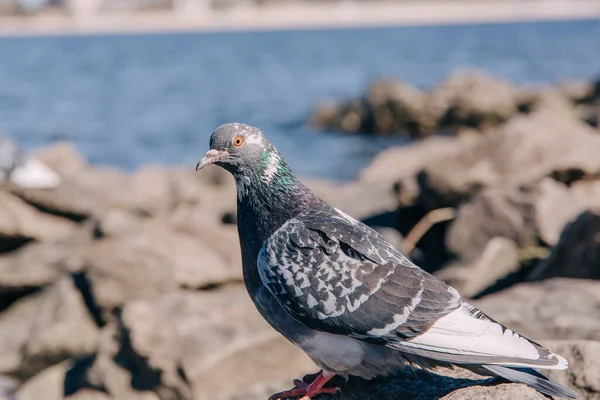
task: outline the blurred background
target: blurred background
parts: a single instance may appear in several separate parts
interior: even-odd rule
[[[0,399],[259,399],[291,385],[291,379],[317,370],[306,357],[271,330],[256,312],[243,286],[235,217],[235,190],[231,177],[216,167],[196,174],[193,167],[207,150],[210,133],[222,123],[241,122],[261,127],[300,177],[321,197],[378,230],[422,267],[451,284],[493,318],[563,354],[573,364],[569,372],[553,372],[551,376],[577,390],[581,399],[600,399],[600,283],[600,30],[600,0],[0,0]],[[464,381],[428,379],[428,389],[396,383],[413,377],[398,377],[368,386],[350,380],[352,398],[410,399],[464,398],[524,398],[537,395],[516,384],[504,391],[478,386],[458,390]]]

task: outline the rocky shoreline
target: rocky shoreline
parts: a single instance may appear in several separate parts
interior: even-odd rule
[[[318,106],[311,122],[316,128],[351,133],[362,133],[386,136],[407,136],[413,138],[423,138],[439,132],[458,133],[471,129],[483,132],[490,131],[517,116],[530,114],[542,110],[569,114],[597,128],[600,115],[600,81],[567,81],[555,86],[535,85],[520,87],[479,70],[466,69],[456,71],[430,90],[422,90],[402,81],[379,79],[372,82],[362,98],[337,101],[327,101]]]
[[[66,142],[39,151],[37,158],[60,174],[62,183],[54,189],[37,190],[3,186],[0,195],[0,399],[80,399],[209,400],[263,399],[271,392],[288,388],[292,379],[317,370],[310,360],[268,327],[255,310],[243,287],[235,219],[235,189],[231,177],[214,166],[198,173],[189,168],[146,166],[131,174],[109,168],[92,166]],[[501,322],[563,355],[572,363],[569,371],[553,371],[551,377],[575,389],[581,399],[600,399],[600,209],[600,131],[575,111],[574,101],[566,108],[533,107],[529,112],[495,113],[505,119],[464,129],[454,136],[429,136],[411,145],[382,151],[356,181],[340,184],[314,180],[304,180],[319,196],[377,229],[401,249],[409,249],[413,260],[459,289],[466,298]],[[416,371],[370,382],[354,379],[340,384],[346,389],[334,399],[541,399],[545,398],[528,387],[465,375],[460,371],[446,372],[461,379]],[[449,218],[435,218],[438,210],[449,210]],[[597,98],[585,104],[586,110],[599,103]],[[414,234],[416,226],[423,227],[423,236]]]

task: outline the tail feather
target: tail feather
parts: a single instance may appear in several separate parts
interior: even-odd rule
[[[477,368],[485,371],[489,374],[501,377],[510,381],[524,384],[533,388],[541,393],[548,395],[574,399],[577,398],[576,392],[556,382],[551,380],[532,368],[523,368],[509,367],[498,365],[482,365]]]
[[[462,364],[501,365],[522,368],[534,368],[563,370],[568,368],[568,362],[562,357],[552,352],[535,342],[522,336],[490,318],[479,310],[467,303],[463,303],[462,307],[441,318],[422,334],[413,338],[393,343],[388,346],[404,352],[455,364]]]

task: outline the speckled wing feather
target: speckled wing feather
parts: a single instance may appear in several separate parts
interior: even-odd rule
[[[314,329],[340,334],[344,334],[367,341],[379,343],[389,343],[415,336],[429,328],[440,318],[461,306],[461,298],[457,291],[434,278],[413,264],[395,249],[378,233],[334,208],[324,208],[306,212],[287,222],[270,237],[263,246],[258,257],[259,272],[263,282],[292,317]]]

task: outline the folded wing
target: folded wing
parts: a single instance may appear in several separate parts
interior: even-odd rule
[[[333,208],[325,208],[304,213],[287,222],[266,241],[258,256],[258,268],[262,281],[290,315],[310,328],[336,334],[346,335],[368,342],[381,344],[405,352],[441,361],[462,364],[492,364],[563,369],[568,365],[564,359],[499,324],[475,308],[463,302],[457,291],[419,268],[407,259],[374,230]]]

